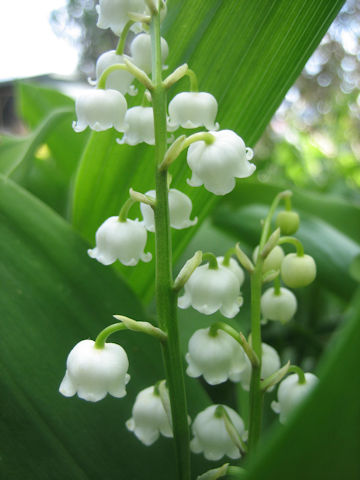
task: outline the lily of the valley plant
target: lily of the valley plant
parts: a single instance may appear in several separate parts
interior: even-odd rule
[[[224,456],[236,461],[254,453],[261,434],[263,397],[280,383],[277,400],[271,406],[280,416],[280,422],[285,423],[297,405],[316,383],[316,376],[288,363],[281,367],[279,355],[273,347],[262,342],[261,323],[267,321],[286,323],[296,314],[297,300],[290,288],[304,287],[314,280],[316,273],[315,261],[304,250],[302,244],[293,236],[298,225],[291,210],[291,192],[285,191],[276,197],[264,222],[260,238],[252,260],[236,245],[220,257],[210,252],[196,252],[175,278],[172,271],[172,252],[170,229],[193,228],[197,221],[191,214],[192,200],[178,189],[171,188],[171,164],[182,161],[181,153],[185,150],[189,173],[188,184],[195,188],[204,188],[215,195],[225,195],[234,189],[237,179],[248,177],[254,172],[253,153],[237,132],[221,129],[216,120],[219,105],[211,93],[199,91],[196,75],[187,65],[181,65],[173,73],[165,72],[164,63],[169,53],[167,42],[160,35],[161,22],[166,13],[166,2],[159,0],[100,0],[97,10],[99,28],[110,28],[119,38],[118,49],[103,53],[97,61],[95,85],[80,96],[76,103],[75,131],[116,129],[119,133],[118,142],[135,145],[143,142],[154,146],[154,167],[153,188],[146,192],[129,191],[129,199],[98,228],[95,245],[87,254],[105,266],[118,262],[133,268],[140,262],[156,262],[156,326],[141,319],[130,319],[115,311],[117,322],[105,327],[94,340],[83,340],[73,347],[68,357],[66,374],[60,385],[60,392],[67,397],[75,395],[90,402],[100,401],[108,394],[119,398],[126,395],[126,385],[130,380],[128,370],[134,375],[126,353],[120,345],[108,342],[108,336],[126,329],[151,335],[158,340],[163,351],[165,378],[139,392],[125,427],[145,445],[150,446],[162,435],[175,443],[177,476],[182,480],[191,480],[190,451],[212,461],[220,461]],[[240,332],[221,320],[196,331],[189,340],[186,373],[191,377],[201,377],[212,386],[228,381],[240,382],[249,399],[249,424],[245,425],[240,413],[226,405],[210,405],[191,420],[188,415],[184,382],[184,360],[179,347],[177,309],[193,308],[205,316],[218,311],[223,317],[231,319],[237,315],[244,301],[251,301],[251,332]],[[251,299],[243,299],[241,290],[246,274],[251,278]],[[278,219],[279,227],[273,230],[272,219],[276,209],[283,200],[286,208]],[[181,85],[189,84],[189,90],[172,96],[172,86],[185,77]],[[129,210],[138,202],[143,220],[128,219]],[[148,235],[155,235],[155,259],[146,249]],[[127,94],[139,96],[139,106],[127,108]],[[130,29],[136,34],[125,55],[124,46]],[[295,246],[297,252],[285,255],[281,245],[285,243]],[[175,136],[180,127],[187,133]],[[262,290],[265,282],[274,284]]]

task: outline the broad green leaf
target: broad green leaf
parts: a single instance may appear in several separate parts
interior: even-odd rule
[[[53,111],[39,124],[35,130],[25,137],[1,137],[0,148],[0,173],[6,176],[14,175],[14,171],[20,167],[27,170],[30,168],[30,164],[38,148],[42,146],[48,136],[57,129],[59,122],[65,119],[68,122],[73,109],[58,109]]]
[[[349,271],[349,272],[351,276],[355,281],[360,282],[360,254],[353,259],[353,260],[350,266]]]
[[[317,265],[317,280],[336,294],[346,299],[351,298],[356,286],[349,274],[350,266],[353,260],[360,251],[360,245],[325,222],[314,216],[304,213],[298,208],[301,220],[300,227],[296,235],[303,243],[306,252],[314,257]],[[257,202],[249,205],[237,208],[232,205],[223,204],[219,205],[214,214],[214,221],[216,225],[233,235],[234,241],[239,241],[255,247],[259,241],[261,230],[261,220],[266,217],[269,206]],[[294,247],[288,249],[293,251]]]
[[[84,149],[88,136],[87,132],[80,134],[75,134],[72,128],[72,121],[75,120],[74,103],[73,99],[57,91],[30,83],[17,83],[17,92],[18,108],[19,114],[32,130],[36,127],[48,117],[54,110],[61,109],[67,109],[72,112],[72,115],[59,121],[56,129],[46,140],[60,172],[68,178],[70,178],[76,170],[82,150]]]
[[[249,2],[235,0],[194,2],[190,0],[169,0],[169,13],[164,25],[164,34],[170,46],[170,70],[186,61],[198,76],[201,90],[208,91],[215,95],[219,103],[218,119],[222,128],[234,129],[250,146],[255,144],[286,93],[295,80],[342,5],[344,1],[310,0],[256,0]],[[73,223],[90,242],[94,242],[95,231],[106,218],[117,213],[121,205],[127,199],[129,187],[145,192],[154,186],[153,179],[154,168],[151,148],[119,146],[115,143],[116,133],[110,132],[92,134],[82,158],[75,189],[73,216]],[[200,224],[216,203],[216,198],[202,188],[192,189],[185,184],[190,174],[183,155],[171,169],[173,185],[191,196],[194,204],[194,215],[198,215]],[[137,272],[126,273],[127,280],[144,299],[151,299],[153,271],[142,265]],[[194,233],[195,229],[173,233],[174,256],[178,257]],[[187,80],[181,82],[181,89],[188,89]],[[176,93],[174,88],[169,95],[169,99]]]
[[[310,480],[320,479],[335,480],[342,478],[353,480],[360,478],[359,441],[360,409],[359,397],[360,393],[360,378],[357,373],[360,357],[360,294],[359,290],[350,307],[346,324],[334,338],[319,368],[320,381],[318,387],[297,411],[285,427],[277,426],[265,437],[255,457],[249,459],[247,480],[265,479],[270,480],[286,479],[299,480],[306,478]]]
[[[18,83],[16,89],[19,114],[32,131],[25,138],[20,137],[10,140],[14,145],[11,151],[0,144],[0,171],[8,176],[11,172],[11,178],[50,206],[63,216],[67,217],[69,213],[69,199],[73,176],[77,168],[79,158],[88,137],[88,133],[76,135],[71,126],[75,118],[74,107],[74,100],[54,90],[49,89],[30,83]],[[10,158],[9,153],[14,153]]]
[[[130,416],[135,394],[164,376],[159,347],[154,339],[132,332],[122,332],[110,339],[123,345],[129,356],[131,381],[128,385],[128,395],[122,399],[107,398],[95,405],[75,398],[64,398],[58,392],[59,384],[64,374],[67,355],[75,343],[85,338],[94,338],[101,328],[113,322],[113,313],[124,314],[139,320],[144,319],[144,313],[135,295],[111,270],[88,258],[84,241],[54,212],[11,181],[0,177],[0,245],[1,249],[0,276],[1,289],[0,300],[0,371],[0,424],[1,478],[14,480],[33,479],[113,479],[148,478],[150,471],[153,478],[166,479],[175,477],[172,440],[161,439],[151,448],[145,447],[125,428],[124,423]],[[188,387],[190,413],[193,417],[208,401],[197,382],[190,381]],[[207,469],[200,457],[195,457],[195,472],[200,473]]]
[[[0,170],[1,174],[7,176],[13,169],[21,161],[29,147],[29,138],[10,136],[6,136],[4,135],[0,137]]]

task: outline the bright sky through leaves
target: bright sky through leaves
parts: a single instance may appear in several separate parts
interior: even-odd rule
[[[9,2],[3,2],[2,13],[0,17],[0,31],[1,57],[0,82],[3,81],[52,73],[64,75],[70,74],[76,69],[78,58],[77,50],[65,40],[56,36],[52,29],[49,21],[51,11],[61,7],[66,4],[66,0],[37,0],[33,1],[23,0],[13,0]]]

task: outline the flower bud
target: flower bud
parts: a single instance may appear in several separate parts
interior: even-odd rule
[[[139,392],[136,398],[132,411],[132,417],[125,423],[128,430],[132,431],[139,440],[147,446],[151,445],[159,438],[160,433],[166,437],[173,437],[172,427],[163,405],[159,394],[153,385]]]
[[[104,265],[109,265],[113,263],[118,259],[123,264],[127,266],[134,266],[141,260],[148,263],[152,257],[151,253],[144,253],[144,250],[147,238],[147,233],[144,225],[136,220],[127,219],[125,222],[121,222],[117,216],[112,216],[105,221],[99,228],[96,233],[96,248],[87,250],[90,258],[94,258]]]
[[[130,51],[133,63],[142,70],[146,73],[151,73],[152,69],[151,39],[150,35],[146,33],[141,33],[135,37],[130,46]],[[165,39],[161,37],[161,59],[163,64],[165,62],[169,52],[168,45]]]
[[[264,320],[280,321],[281,323],[285,323],[289,321],[294,315],[297,309],[297,301],[295,295],[289,290],[285,288],[281,287],[280,291],[277,295],[274,288],[270,288],[264,292],[261,298],[261,310]]]
[[[145,0],[100,0],[99,5],[96,6],[96,10],[99,16],[97,23],[97,27],[103,29],[111,28],[111,29],[116,35],[120,36],[125,26],[130,19],[129,13],[146,14],[147,10]]]
[[[225,455],[233,459],[237,459],[241,457],[241,452],[232,439],[227,431],[223,417],[217,414],[218,405],[212,405],[197,415],[192,426],[192,430],[194,437],[190,443],[190,448],[193,453],[203,453],[207,460],[217,461]],[[229,417],[235,429],[241,438],[245,432],[243,419],[233,410],[229,407],[222,405]]]
[[[272,409],[280,415],[279,419],[282,424],[286,423],[290,414],[303,400],[317,383],[318,379],[313,373],[305,373],[305,383],[299,383],[299,378],[297,374],[292,374],[280,383],[277,396],[278,398],[278,402],[274,401],[271,404]]]
[[[286,255],[281,265],[281,277],[283,281],[288,287],[293,288],[298,288],[307,286],[314,281],[316,274],[316,265],[314,259],[308,255],[304,255],[300,256],[295,253],[291,253]]]
[[[192,203],[189,197],[177,189],[170,189],[168,197],[169,201],[169,208],[170,226],[175,229],[183,229],[195,225],[197,222],[197,216],[194,220],[190,220],[190,216],[192,208]],[[140,208],[146,229],[151,232],[155,232],[155,227],[154,214],[153,210],[150,206],[140,202]],[[155,190],[147,191],[145,195],[149,196],[154,199],[156,198],[156,194]]]
[[[238,342],[225,332],[219,329],[215,333],[211,333],[210,328],[198,330],[193,334],[189,341],[186,359],[188,364],[187,373],[190,377],[196,378],[202,375],[208,384],[215,385],[222,383],[229,379],[234,381],[238,381],[240,372],[246,367],[245,356],[242,348]]]
[[[281,264],[285,256],[283,249],[279,246],[275,246],[267,256],[264,261],[262,269],[263,273],[269,272],[271,270],[280,270]],[[259,249],[258,245],[254,250],[253,255],[253,260],[256,264]]]
[[[122,139],[119,143],[123,143],[131,145],[136,145],[143,142],[154,146],[155,142],[154,123],[153,108],[149,107],[135,106],[126,111],[124,122],[124,135]]]
[[[235,178],[242,178],[249,177],[255,170],[255,165],[249,162],[253,155],[252,150],[246,147],[242,139],[234,131],[227,130],[209,132],[214,138],[213,143],[208,144],[204,141],[198,141],[191,144],[188,150],[187,157],[187,161],[189,166],[192,171],[192,178],[187,182],[193,187],[204,185],[205,188],[216,195],[224,195],[232,191],[235,186]]]
[[[172,131],[176,129],[180,126],[189,129],[205,126],[209,130],[217,130],[218,126],[215,122],[218,108],[217,102],[214,96],[205,92],[183,92],[176,95],[169,103],[169,120],[168,122],[169,130]]]
[[[123,95],[119,92],[115,90],[110,90],[94,89],[85,92],[78,97],[75,104],[75,108],[78,120],[73,123],[73,129],[77,132],[82,132],[88,125],[92,130],[99,131],[106,130],[113,127],[118,131],[122,131],[123,127],[123,122],[127,107],[127,103]]]
[[[278,212],[276,219],[276,224],[280,229],[282,235],[292,235],[298,231],[300,221],[298,213],[291,211],[285,211]]]
[[[128,93],[131,85],[134,79],[132,74],[125,70],[117,70],[108,74],[105,85],[107,89],[111,89],[116,90],[123,94]],[[99,80],[103,72],[108,68],[114,65],[124,65],[124,55],[117,55],[114,49],[106,52],[104,52],[98,59],[96,63],[96,74],[97,80]]]
[[[108,393],[115,397],[120,398],[126,395],[125,386],[131,378],[127,373],[129,364],[126,353],[122,347],[113,343],[105,343],[104,348],[96,348],[93,340],[82,340],[70,352],[67,359],[67,369],[64,378],[61,383],[59,390],[62,395],[70,397],[76,394],[81,398],[88,401],[95,402],[102,400]]]
[[[240,283],[238,277],[228,268],[220,264],[217,269],[209,268],[208,264],[197,267],[185,285],[185,292],[183,296],[178,299],[178,306],[184,309],[191,306],[201,313],[208,315],[215,313],[218,309],[226,318],[233,318],[239,311],[242,301],[240,295]]]
[[[264,379],[276,372],[281,367],[280,358],[276,350],[272,347],[266,343],[262,343],[262,355],[261,374],[261,378]],[[246,356],[246,366],[242,371],[239,376],[241,385],[244,390],[248,391],[250,390],[251,370],[252,372],[251,364],[248,358]],[[269,388],[267,391],[273,390],[273,388]]]

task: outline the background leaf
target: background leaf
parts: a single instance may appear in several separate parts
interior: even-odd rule
[[[18,112],[21,117],[31,129],[34,129],[56,109],[66,108],[73,112],[72,119],[67,118],[57,124],[57,128],[46,141],[59,168],[69,179],[76,170],[80,156],[89,135],[87,132],[76,135],[72,128],[72,120],[75,120],[74,100],[67,96],[55,90],[28,83],[19,82],[17,85],[17,104]]]
[[[6,175],[11,175],[12,179],[49,205],[64,217],[69,218],[69,201],[73,180],[81,154],[88,137],[88,131],[76,136],[72,128],[72,121],[75,120],[74,101],[62,93],[30,83],[19,82],[16,86],[17,109],[19,115],[31,131],[26,137],[2,137],[0,143],[0,172]]]
[[[256,0],[249,2],[235,0],[198,2],[174,0],[169,3],[169,14],[164,25],[164,35],[168,41],[171,54],[169,65],[171,69],[186,61],[197,74],[201,90],[208,91],[215,95],[219,102],[219,112],[218,119],[222,129],[231,128],[241,135],[248,145],[254,145],[258,139],[283,98],[326,31],[343,3],[339,0],[330,3],[326,0],[295,0],[290,3],[286,0]],[[119,146],[115,143],[116,133],[110,131],[92,134],[79,169],[74,197],[73,220],[75,226],[93,244],[95,231],[106,218],[117,213],[128,195],[129,186],[144,192],[154,187],[152,181],[154,168],[151,148],[142,146],[136,147]],[[173,185],[191,196],[194,204],[194,215],[198,215],[200,224],[218,200],[202,188],[192,189],[184,182],[190,175],[183,156],[172,168]],[[136,271],[126,272],[125,276],[130,285],[145,299],[150,299],[153,293],[152,286],[153,271],[142,265]],[[195,229],[173,233],[174,255],[176,259],[188,242]],[[184,79],[180,85],[183,90],[189,87]],[[175,89],[169,93],[170,98],[176,93]]]
[[[140,320],[145,318],[139,302],[129,288],[109,270],[87,256],[85,244],[69,225],[47,207],[7,179],[0,178],[0,246],[2,253],[0,268],[1,289],[0,300],[0,371],[1,394],[0,399],[1,452],[0,477],[21,480],[26,478],[79,479],[91,479],[146,478],[150,470],[154,478],[167,479],[173,474],[174,460],[171,441],[162,439],[150,449],[144,446],[125,428],[124,423],[131,415],[131,409],[136,393],[164,376],[159,348],[154,339],[131,332],[124,332],[111,339],[123,345],[129,355],[131,380],[128,386],[128,395],[122,400],[109,397],[98,403],[92,404],[73,398],[64,398],[58,392],[59,384],[64,374],[67,355],[75,343],[85,338],[94,338],[103,327],[113,322],[112,315],[118,312]],[[207,405],[207,397],[196,382],[190,381],[187,387],[191,416]],[[199,473],[207,467],[198,455],[194,460],[195,470]]]

